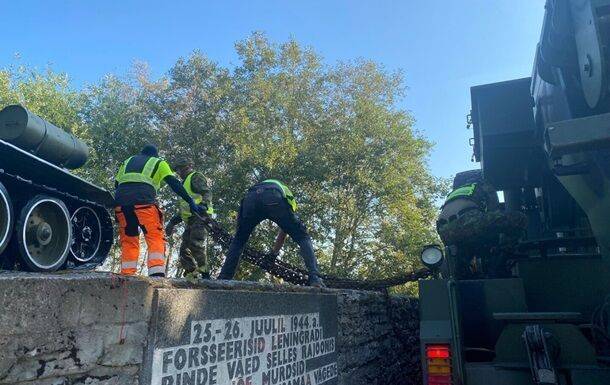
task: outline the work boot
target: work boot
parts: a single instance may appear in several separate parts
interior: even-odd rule
[[[197,273],[195,272],[190,272],[186,274],[185,273],[184,277],[187,281],[191,283],[195,283],[197,282],[199,277]]]
[[[196,283],[202,280],[207,280],[211,278],[208,270],[204,268],[200,267],[197,268],[197,269],[184,275],[184,278],[191,283]]]
[[[310,275],[308,281],[308,285],[312,287],[320,288],[324,288],[326,287],[323,281],[319,276],[315,275]]]

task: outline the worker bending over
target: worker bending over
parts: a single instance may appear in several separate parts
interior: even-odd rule
[[[182,240],[179,255],[180,265],[184,272],[185,277],[193,279],[208,279],[210,276],[210,267],[207,254],[207,241],[208,233],[203,219],[197,215],[193,215],[187,202],[180,200],[180,212],[171,219],[166,228],[166,234],[170,235],[173,231],[174,227],[181,222],[185,222],[185,229],[182,235]],[[208,180],[202,173],[193,170],[193,163],[188,159],[180,159],[175,163],[176,171],[183,181],[183,187],[188,193],[197,205],[209,216],[214,213],[211,198],[211,193]]]
[[[144,233],[148,254],[148,276],[161,277],[165,276],[165,240],[162,213],[157,203],[156,196],[159,189],[165,183],[187,203],[192,212],[203,213],[174,175],[168,163],[158,157],[158,152],[156,147],[152,145],[145,145],[140,154],[128,158],[120,167],[115,179],[115,212],[119,227],[119,232],[121,247],[121,273],[127,275],[134,275],[137,270],[137,265],[140,252],[139,235],[140,230]]]
[[[268,179],[250,188],[241,203],[238,216],[236,233],[231,243],[218,279],[230,280],[234,276],[243,249],[256,225],[268,218],[277,224],[281,229],[276,239],[272,252],[276,256],[283,245],[287,234],[299,245],[301,254],[309,275],[308,284],[311,286],[322,287],[323,283],[320,277],[311,239],[300,219],[295,214],[297,204],[293,195],[289,188],[277,180]]]

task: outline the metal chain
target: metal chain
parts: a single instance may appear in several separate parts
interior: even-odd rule
[[[246,246],[242,255],[246,261],[287,282],[298,285],[306,285],[308,281],[308,274],[306,270],[292,265],[271,255]],[[409,282],[413,282],[431,275],[427,269],[421,269],[415,271],[384,279],[364,281],[321,274],[320,277],[324,280],[327,287],[347,289],[382,290]],[[8,173],[0,168],[0,173],[21,183],[27,184],[52,194],[62,196],[81,203],[95,206],[106,209],[103,205],[59,190],[42,184],[38,184],[30,180]],[[215,242],[227,250],[233,238],[218,222],[208,217],[201,217],[204,223]]]
[[[269,254],[264,253],[246,246],[242,254],[244,259],[248,262],[259,267],[265,271],[290,283],[300,285],[306,285],[308,280],[308,274],[306,270],[296,267]],[[320,275],[325,282],[326,286],[332,288],[374,290],[384,290],[390,287],[400,285],[409,282],[413,282],[430,276],[430,271],[426,269],[422,269],[384,279],[372,280],[359,280],[346,278],[342,278],[330,275]],[[220,245],[225,249],[228,249],[232,239],[231,235],[216,221],[208,217],[200,217],[203,221],[214,241]]]

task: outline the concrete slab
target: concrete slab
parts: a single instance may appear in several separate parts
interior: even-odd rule
[[[287,384],[337,385],[337,294],[256,292],[233,290],[221,290],[209,291],[161,288],[155,290],[147,348],[141,374],[141,384],[164,385],[276,385]]]
[[[294,385],[298,384],[381,385],[385,384],[406,385],[420,384],[418,304],[416,300],[371,292],[309,288],[300,286],[230,281],[203,281],[194,284],[181,279],[151,279],[144,277],[124,277],[102,272],[66,272],[50,274],[0,272],[0,363],[0,385],[143,385],[173,381],[175,385],[254,384]],[[284,335],[294,329],[296,336]],[[198,368],[192,376],[189,367]],[[314,374],[307,377],[302,375],[313,370]]]

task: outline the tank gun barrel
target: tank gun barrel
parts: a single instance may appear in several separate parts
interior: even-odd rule
[[[88,157],[88,146],[73,135],[46,121],[20,105],[11,105],[0,111],[0,139],[10,143],[43,159],[56,165],[70,169],[75,169],[84,165]]]

